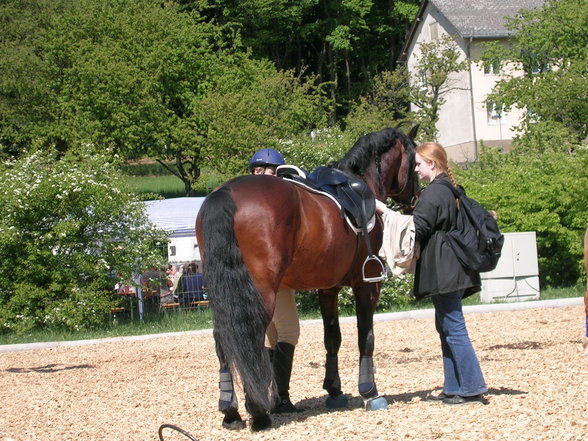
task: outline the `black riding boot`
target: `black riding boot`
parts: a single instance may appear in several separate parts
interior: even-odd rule
[[[273,413],[286,413],[297,412],[298,410],[291,402],[289,396],[289,386],[292,368],[295,347],[289,343],[279,342],[276,345],[273,356],[273,361],[274,377],[277,387],[277,391],[279,396],[279,400],[273,410]]]

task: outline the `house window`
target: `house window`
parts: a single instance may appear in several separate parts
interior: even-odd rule
[[[420,69],[417,74],[416,76],[416,80],[418,88],[421,93],[427,93],[428,91],[428,79],[427,70],[425,69]]]
[[[439,37],[438,27],[438,23],[436,22],[434,22],[429,24],[429,29],[430,39],[433,40],[437,40]]]
[[[533,74],[537,74],[545,72],[548,72],[552,70],[551,65],[549,62],[547,62],[543,64],[537,63],[533,63],[531,70],[532,75]]]
[[[532,110],[531,108],[527,108],[527,115],[526,115],[528,123],[529,123],[533,124],[538,122],[539,118],[539,115]]]
[[[551,63],[545,58],[539,55],[535,54],[528,55],[527,67],[525,71],[531,74],[537,74],[551,71],[552,69]]]
[[[484,62],[484,74],[491,75],[498,75],[500,72],[501,65],[500,60],[496,59],[491,61]]]
[[[503,107],[493,102],[487,102],[487,121],[489,125],[495,125],[500,124],[501,118],[503,111]]]
[[[173,246],[173,245],[169,247],[169,255],[171,256],[175,256],[176,254],[176,246]]]

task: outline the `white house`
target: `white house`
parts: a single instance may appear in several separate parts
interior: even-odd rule
[[[184,263],[194,261],[200,261],[200,253],[197,242],[195,232],[195,223],[197,214],[205,198],[203,197],[181,197],[181,198],[147,201],[147,214],[150,220],[159,228],[170,234],[168,246],[168,263],[173,264]]]
[[[438,142],[445,147],[451,160],[460,162],[477,160],[481,142],[507,150],[511,148],[514,129],[519,123],[523,113],[516,109],[506,113],[498,111],[492,104],[485,101],[496,82],[505,71],[496,72],[491,68],[485,69],[480,60],[480,54],[483,49],[483,44],[489,41],[497,41],[507,45],[511,34],[505,29],[506,17],[515,16],[519,10],[538,8],[544,4],[544,0],[424,0],[421,5],[416,19],[412,26],[399,61],[405,63],[412,76],[418,75],[417,62],[419,54],[419,43],[433,41],[444,35],[451,35],[461,50],[463,59],[470,59],[469,68],[466,72],[455,73],[452,79],[455,88],[445,95],[446,103],[440,108],[438,125]]]

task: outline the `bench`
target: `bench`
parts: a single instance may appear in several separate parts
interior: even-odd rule
[[[166,303],[160,304],[161,309],[168,310],[178,309],[180,306],[181,305],[177,302],[173,302],[175,303]]]
[[[190,302],[190,305],[193,306],[197,307],[204,308],[209,306],[209,301],[207,300],[204,300],[200,301],[196,301]]]
[[[179,302],[176,302],[172,303],[168,303],[160,304],[160,309],[163,310],[178,310],[182,307],[181,306]],[[208,307],[210,301],[206,300],[202,300],[204,301],[196,301],[190,302],[189,307],[192,308],[204,308]]]
[[[110,323],[114,325],[118,324],[119,323],[119,319],[126,310],[126,308],[122,307],[112,307],[114,308],[110,308]]]

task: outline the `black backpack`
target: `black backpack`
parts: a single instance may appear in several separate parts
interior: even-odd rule
[[[493,270],[496,266],[501,254],[504,238],[495,220],[487,210],[474,200],[466,196],[465,191],[461,186],[455,188],[448,182],[440,179],[438,182],[451,189],[459,203],[457,217],[456,228],[452,229],[446,233],[446,239],[464,268],[478,272],[485,272]]]

